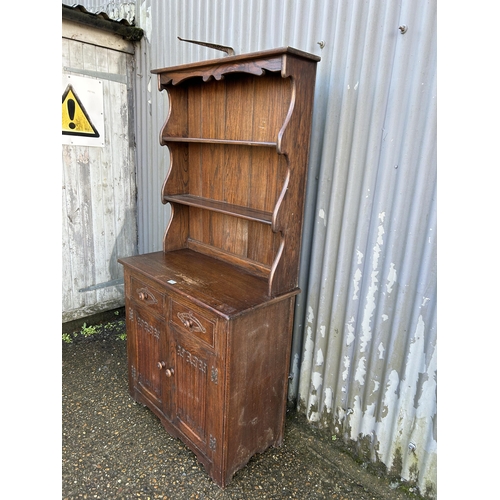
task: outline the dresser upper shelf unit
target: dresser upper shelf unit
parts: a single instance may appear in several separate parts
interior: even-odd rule
[[[169,113],[160,135],[160,144],[167,146],[170,152],[169,169],[162,190],[162,202],[171,204],[171,218],[165,233],[163,245],[164,252],[188,248],[235,265],[268,281],[268,296],[276,296],[298,287],[298,273],[316,67],[319,57],[291,48],[282,48],[153,70],[158,77],[159,91],[167,90],[169,102]]]

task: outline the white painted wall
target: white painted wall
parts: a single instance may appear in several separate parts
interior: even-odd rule
[[[119,307],[124,305],[123,274],[121,266],[116,262],[117,258],[137,253],[136,194],[132,78],[134,46],[119,37],[70,22],[66,20],[63,24],[62,51],[62,73],[103,82],[104,147],[62,145],[62,260],[63,272],[62,295],[62,323]]]

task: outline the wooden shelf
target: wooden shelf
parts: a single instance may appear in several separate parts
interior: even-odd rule
[[[263,278],[267,286],[272,267],[261,263],[254,260],[243,257],[205,243],[189,238],[187,241],[187,248],[193,251],[198,255],[204,255],[224,262],[259,278]]]
[[[246,140],[237,140],[217,139],[203,138],[185,137],[181,137],[163,136],[162,140],[164,144],[169,142],[172,143],[178,142],[179,143],[190,143],[207,144],[226,145],[247,146],[270,147],[277,147],[277,142],[256,141]]]
[[[236,217],[271,225],[272,221],[272,213],[259,210],[248,207],[231,204],[188,194],[183,194],[179,195],[165,195],[163,198],[164,203],[168,202],[191,206],[203,209],[217,212]]]

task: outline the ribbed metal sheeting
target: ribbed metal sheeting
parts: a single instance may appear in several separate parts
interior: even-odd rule
[[[145,0],[136,4],[136,24],[146,31],[137,59],[137,117],[139,252],[159,251],[169,212],[160,202],[160,191],[168,166],[168,148],[160,147],[158,135],[169,109],[165,93],[158,92],[150,69],[220,57],[224,53],[179,41],[178,37],[232,46],[237,54],[289,45],[321,56],[317,76],[300,282],[302,292],[297,301],[289,397],[309,419],[357,447],[360,455],[385,464],[389,470],[417,483],[421,492],[434,499],[436,492],[437,433],[436,429],[436,0],[302,0],[279,2],[268,0],[181,0],[159,1]]]
[[[105,14],[110,19],[114,21],[126,21],[132,25],[135,19],[135,1],[123,1],[119,0],[108,2],[104,2],[101,0],[85,0],[81,2],[77,2],[69,0],[63,0],[61,4],[73,7],[77,7],[81,6],[85,8],[86,11],[95,14]]]
[[[329,428],[333,434],[355,441],[360,454],[385,464],[389,470],[417,483],[421,492],[431,498],[436,496],[437,437],[436,432],[436,94],[436,2],[338,2],[331,16],[331,36],[326,42],[334,47],[321,64],[321,73],[328,81],[328,94],[316,103],[318,115],[313,135],[321,141],[313,151],[312,161],[319,164],[317,197],[310,207],[314,212],[304,238],[312,243],[303,250],[303,270],[310,264],[308,273],[302,275],[302,285],[306,291],[297,310],[291,395],[297,390],[299,408],[305,412],[310,420]]]

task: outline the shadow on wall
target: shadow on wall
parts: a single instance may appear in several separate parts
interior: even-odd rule
[[[111,253],[108,267],[110,279],[110,282],[116,282],[116,286],[122,286],[124,281],[123,266],[117,262],[119,258],[136,255],[138,246],[137,241],[137,232],[136,215],[135,211],[129,208],[125,210],[122,226],[117,236]]]

